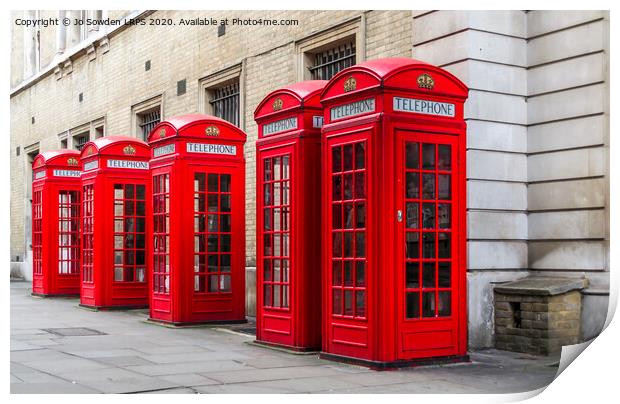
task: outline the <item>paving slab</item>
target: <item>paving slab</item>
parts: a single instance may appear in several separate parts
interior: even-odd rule
[[[380,372],[363,367],[319,359],[317,355],[295,355],[246,344],[253,336],[236,332],[223,326],[194,328],[168,328],[143,322],[149,314],[145,311],[106,311],[94,312],[76,308],[77,299],[35,299],[30,297],[27,283],[11,282],[11,393],[147,393],[151,394],[240,393],[495,393],[531,391],[547,384],[555,377],[559,357],[541,357],[495,350],[471,351],[472,362],[463,364],[421,367]],[[88,327],[108,334],[93,336],[59,336],[39,331],[44,328],[67,328]]]

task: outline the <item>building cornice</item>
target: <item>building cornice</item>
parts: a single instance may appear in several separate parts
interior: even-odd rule
[[[120,19],[121,23],[115,26],[101,26],[98,32],[92,35],[60,54],[57,54],[51,62],[44,68],[32,76],[24,80],[16,86],[10,89],[10,95],[11,98],[42,80],[53,73],[56,69],[61,68],[68,62],[73,63],[77,58],[82,57],[88,54],[88,49],[103,41],[116,35],[133,25],[126,23],[132,19],[142,18],[152,14],[156,10],[135,10]]]

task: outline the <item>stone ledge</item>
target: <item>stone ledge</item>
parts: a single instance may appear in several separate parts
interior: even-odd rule
[[[514,294],[536,296],[553,296],[577,290],[582,290],[588,286],[588,280],[584,278],[545,277],[539,277],[532,276],[495,286],[494,291],[503,294]]]

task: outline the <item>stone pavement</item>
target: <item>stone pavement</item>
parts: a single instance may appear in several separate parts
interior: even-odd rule
[[[94,312],[79,308],[77,299],[43,299],[30,296],[30,282],[11,282],[11,393],[513,393],[533,390],[548,385],[556,374],[559,357],[538,357],[493,350],[471,352],[472,363],[425,367],[381,372],[319,359],[316,355],[297,355],[249,345],[254,337],[222,327],[172,329],[145,322],[147,314],[146,310]],[[44,330],[83,327],[100,332],[93,335],[62,336],[57,333],[84,334],[90,330]]]

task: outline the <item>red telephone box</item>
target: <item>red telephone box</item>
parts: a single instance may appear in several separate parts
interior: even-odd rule
[[[319,348],[321,343],[321,328],[320,243],[320,132],[323,119],[319,96],[327,81],[318,80],[301,82],[270,93],[258,106],[255,112],[255,118],[259,128],[257,147],[257,342],[284,346],[296,350],[313,350]]]
[[[397,367],[425,361],[466,360],[467,334],[466,306],[465,135],[466,125],[463,118],[463,106],[468,94],[467,87],[447,71],[414,59],[395,58],[369,61],[343,70],[330,80],[321,95],[325,120],[323,131],[323,267],[324,325],[322,357],[362,363],[376,368]]]
[[[177,325],[207,322],[245,322],[245,162],[243,152],[246,134],[235,126],[224,120],[206,115],[195,114],[174,117],[158,124],[148,136],[153,156],[150,161],[153,191],[152,240],[149,252],[149,265],[152,269],[152,282],[150,319]]]
[[[47,151],[38,155],[33,163],[32,204],[32,235],[33,269],[32,294],[40,296],[78,296],[80,291],[79,282],[80,252],[79,231],[81,187],[79,163],[80,152],[71,150]]]
[[[148,199],[150,194],[148,161],[150,157],[150,151],[146,143],[135,138],[124,136],[106,136],[85,144],[81,154],[83,198],[82,205],[82,246],[81,306],[101,309],[146,307],[148,303],[148,281],[146,253],[148,244],[146,235],[150,213]]]

